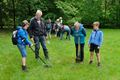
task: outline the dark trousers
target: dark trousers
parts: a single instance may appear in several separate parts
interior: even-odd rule
[[[48,58],[48,51],[46,45],[45,37],[43,36],[34,36],[35,48],[35,58],[38,58],[39,56],[40,42],[43,49],[45,58],[49,59]]]
[[[76,58],[80,58],[80,61],[83,61],[84,59],[84,42],[83,44],[79,44],[80,46],[79,49],[80,47],[80,52],[78,52],[79,48],[78,50],[78,44],[76,44],[75,43],[76,51]],[[80,53],[80,54],[79,55],[79,53]]]

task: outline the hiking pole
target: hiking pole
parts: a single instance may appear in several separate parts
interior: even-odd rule
[[[44,63],[45,67],[52,67],[46,63],[41,57],[38,58]],[[30,46],[30,49],[35,53],[34,49]]]
[[[81,58],[80,55],[81,57],[80,52],[80,37],[78,37],[78,48],[79,58]]]

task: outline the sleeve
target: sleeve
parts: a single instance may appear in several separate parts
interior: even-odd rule
[[[88,42],[89,45],[91,42],[92,36],[92,32],[91,34]]]
[[[28,31],[30,38],[33,38],[33,26],[34,24],[32,19],[30,22],[30,27],[29,25]]]
[[[20,30],[19,32],[19,36],[23,39],[21,40],[24,41],[27,45],[31,45],[31,43],[28,38],[29,37],[24,34],[25,32],[22,30]],[[27,34],[28,34],[28,33],[27,32]]]
[[[103,41],[103,32],[101,30],[100,35],[100,40],[99,45],[100,47]]]
[[[82,30],[82,32],[86,38],[86,31],[84,27]]]
[[[73,28],[69,29],[71,30],[71,35],[74,36],[74,32]]]

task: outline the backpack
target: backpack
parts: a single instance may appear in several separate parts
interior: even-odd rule
[[[14,31],[13,31],[12,35],[12,39],[11,37],[13,45],[17,45],[18,41],[17,40],[17,32],[19,31],[16,30]]]

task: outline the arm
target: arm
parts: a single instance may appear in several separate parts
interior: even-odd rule
[[[30,38],[33,38],[33,29],[34,25],[33,20],[31,20],[30,24],[30,28],[29,26],[28,30]]]
[[[19,35],[22,39],[22,41],[24,41],[27,45],[31,45],[32,43],[29,41],[28,36],[27,36],[23,33],[25,33],[23,30],[21,30],[19,31]],[[25,34],[29,35],[28,34],[28,33]]]
[[[91,33],[88,43],[88,45],[90,45],[92,37],[92,33]]]
[[[101,32],[100,35],[100,41],[99,39],[100,43],[99,41],[99,47],[100,47],[103,41],[103,32]]]
[[[86,31],[84,27],[82,30],[82,32],[86,38]]]

